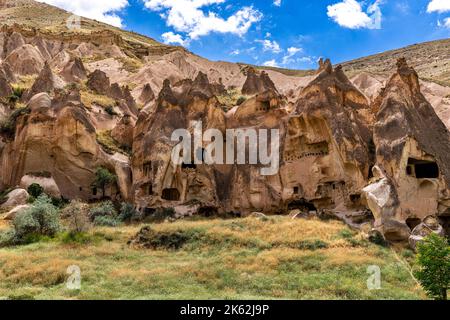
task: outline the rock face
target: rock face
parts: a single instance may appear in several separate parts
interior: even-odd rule
[[[13,92],[12,87],[4,76],[5,75],[0,74],[0,98],[4,98],[10,96]]]
[[[375,101],[373,108],[376,113],[376,122],[374,126],[374,141],[376,148],[376,163],[384,172],[392,187],[391,198],[396,200],[389,205],[388,212],[381,213],[377,222],[382,229],[385,224],[397,223],[403,229],[416,219],[422,219],[430,215],[448,215],[449,211],[450,153],[450,133],[421,93],[417,73],[407,65],[405,59],[400,59],[397,64],[398,69],[388,82],[386,87]]]
[[[139,97],[138,102],[142,104],[142,105],[146,105],[155,99],[155,95],[150,84],[148,83],[146,84],[145,84]]]
[[[368,74],[356,74],[350,82],[340,66],[333,66],[329,60],[320,60],[318,72],[305,77],[288,76],[273,70],[261,71],[229,63],[208,61],[179,48],[147,46],[141,40],[134,42],[132,33],[126,41],[115,31],[62,32],[58,35],[47,30],[11,25],[0,28],[0,98],[12,94],[11,83],[24,83],[30,75],[38,77],[19,102],[27,106],[13,111],[3,99],[0,103],[0,115],[3,126],[0,132],[0,191],[17,186],[25,188],[32,183],[40,183],[49,194],[70,199],[97,200],[101,195],[92,185],[97,167],[103,166],[118,176],[117,183],[107,190],[107,196],[118,201],[125,199],[135,204],[144,217],[162,208],[173,208],[176,218],[194,214],[232,213],[237,216],[293,213],[297,216],[336,216],[354,226],[373,224],[373,233],[383,235],[388,241],[405,241],[416,236],[422,236],[427,215],[439,218],[444,229],[450,224],[450,133],[436,115],[422,93],[417,74],[403,60],[399,60],[397,72],[389,79]],[[224,145],[217,148],[232,160],[227,164],[208,164],[191,160],[175,165],[170,158],[180,145],[180,141],[172,141],[172,133],[182,128],[191,133],[215,129],[212,138],[196,144],[189,153],[204,161],[214,142],[222,141]],[[269,165],[255,164],[247,152],[258,143],[246,141],[244,135],[254,129],[260,142],[265,138],[260,133],[268,129],[268,151],[279,157],[273,168]],[[439,113],[445,117],[448,93],[444,87],[436,97],[430,94],[434,87],[422,84],[434,105],[441,105]],[[227,148],[228,143],[238,141],[239,136],[244,136],[244,143],[238,147],[246,153],[245,164],[237,164],[237,145]],[[225,90],[242,88],[243,99],[234,105],[234,90]],[[114,113],[104,110],[114,100]],[[262,175],[263,169],[273,169],[269,175]],[[226,134],[235,129],[238,137]]]
[[[135,120],[128,114],[125,114],[119,122],[111,132],[112,137],[123,147],[127,149],[131,149],[133,144],[133,136],[135,124]]]
[[[34,46],[29,44],[25,44],[12,51],[5,59],[4,61],[10,65],[13,72],[18,75],[30,75],[37,74],[41,71],[44,66],[45,61],[42,55],[38,49]]]
[[[105,72],[101,71],[97,69],[92,73],[88,76],[87,86],[93,91],[99,94],[104,95],[108,95],[110,92],[110,81]]]
[[[68,82],[79,82],[83,81],[87,79],[87,72],[81,59],[79,58],[75,58],[67,63],[62,70],[60,74],[63,79]]]
[[[92,187],[97,167],[102,166],[117,174],[119,178],[117,187],[113,186],[106,194],[113,199],[128,199],[130,182],[129,164],[120,158],[106,154],[96,141],[95,129],[79,99],[79,94],[68,92],[52,99],[47,93],[36,94],[30,101],[27,107],[29,111],[18,117],[15,135],[12,141],[8,142],[1,152],[1,178],[0,185],[5,186],[18,185],[26,176],[43,177],[54,182],[62,196],[67,199],[95,199],[100,196]]]
[[[133,153],[132,158],[134,193],[136,205],[143,211],[158,207],[173,206],[196,200],[209,207],[219,207],[215,183],[213,166],[188,164],[182,167],[174,165],[171,160],[172,149],[178,144],[170,139],[173,131],[182,128],[189,128],[192,120],[202,120],[205,126],[210,126],[214,128],[224,128],[225,118],[222,110],[218,106],[216,97],[208,98],[201,93],[187,97],[186,92],[197,92],[192,82],[184,84],[180,92],[173,91],[169,81],[167,79],[153,107],[152,111],[140,113],[136,126],[133,144]]]
[[[29,91],[26,92],[25,97],[25,101],[29,100],[36,94],[44,92],[51,93],[56,89],[62,89],[64,86],[64,81],[54,74],[50,67],[50,65],[46,62],[38,77]]]
[[[258,93],[262,93],[269,90],[277,91],[275,85],[268,75],[264,70],[258,75],[254,68],[249,67],[246,72],[247,74],[247,78],[242,88],[242,93],[246,95],[253,95]]]

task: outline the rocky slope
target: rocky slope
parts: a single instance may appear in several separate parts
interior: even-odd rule
[[[410,60],[420,68],[423,78],[403,59],[398,59],[395,67],[390,66],[397,52],[336,66],[328,60],[319,62],[319,69],[305,76],[271,68],[263,70],[240,64],[208,61],[181,48],[163,45],[153,40],[87,19],[81,18],[81,29],[66,28],[68,13],[50,6],[26,0],[6,0],[0,4],[0,191],[39,182],[50,193],[69,199],[97,200],[102,197],[93,186],[96,168],[103,167],[118,175],[117,183],[107,190],[106,196],[117,201],[125,200],[134,203],[143,214],[152,214],[156,208],[173,207],[178,215],[231,213],[245,216],[253,212],[330,215],[339,217],[353,226],[380,232],[389,240],[406,240],[414,228],[429,216],[439,217],[444,225],[450,215],[449,174],[449,132],[443,122],[449,125],[449,88],[428,80],[445,81],[445,64],[429,77],[424,62],[416,57]],[[278,172],[263,176],[263,165],[245,164],[207,164],[185,161],[177,166],[170,159],[178,144],[171,140],[173,131],[182,128],[192,132],[196,130],[194,121],[202,121],[202,129],[214,129],[214,142],[235,139],[227,135],[227,129],[277,129],[280,135],[279,153],[272,143],[271,151],[280,155]],[[444,41],[434,43],[436,50],[428,52],[442,60],[448,59]],[[213,143],[206,143],[190,151],[204,158]],[[426,44],[405,51],[422,52]],[[225,156],[231,155],[233,150],[225,148]]]

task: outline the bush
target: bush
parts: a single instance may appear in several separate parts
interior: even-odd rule
[[[31,207],[19,213],[13,221],[14,231],[14,243],[20,244],[33,242],[42,236],[47,237],[53,237],[60,229],[59,213],[56,207],[54,207],[49,197],[44,194],[39,197],[33,204]]]
[[[42,186],[36,183],[32,183],[27,189],[28,192],[32,197],[37,198],[43,194],[44,192],[44,190]]]
[[[436,234],[432,233],[421,242],[418,245],[418,250],[417,261],[420,268],[415,274],[415,275],[427,293],[429,297],[438,300],[447,300],[447,292],[450,286],[450,247],[446,239]]]
[[[89,219],[89,206],[86,204],[78,200],[73,200],[62,212],[62,217],[67,219],[69,229],[69,233],[74,234],[87,232],[91,228],[91,223]]]
[[[319,240],[314,240],[312,241],[308,240],[303,240],[305,241],[301,241],[296,244],[296,247],[301,250],[308,250],[313,251],[321,249],[325,249],[329,247],[329,246],[326,242]]]
[[[117,218],[117,212],[112,202],[110,201],[106,201],[101,203],[100,203],[90,209],[89,213],[89,217],[91,221],[93,221],[98,217],[104,217]]]
[[[106,216],[97,216],[94,220],[94,225],[98,226],[111,227],[115,227],[119,225],[120,223],[116,217]]]
[[[145,221],[150,222],[162,222],[166,220],[167,219],[174,218],[174,217],[176,213],[174,208],[170,207],[168,208],[160,208],[156,209],[154,213],[149,216],[145,218]]]
[[[122,203],[120,211],[120,215],[119,215],[118,219],[123,222],[135,220],[139,220],[140,214],[138,211],[136,211],[133,205],[128,203]]]

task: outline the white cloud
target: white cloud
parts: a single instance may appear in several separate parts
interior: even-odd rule
[[[273,4],[276,6],[280,7],[282,2],[282,0],[274,0]]]
[[[303,51],[301,48],[293,47],[291,47],[287,49],[287,53],[283,58],[282,64],[285,65],[295,62],[296,61],[292,59],[295,55]]]
[[[263,40],[256,40],[256,42],[261,43],[263,46],[263,50],[266,51],[270,51],[274,53],[278,53],[282,52],[282,50],[280,46],[276,41],[272,41],[267,39]]]
[[[278,64],[275,59],[274,59],[267,61],[263,63],[264,66],[271,67],[278,67]]]
[[[262,13],[250,6],[243,7],[227,18],[223,18],[211,10],[206,13],[202,8],[225,3],[227,0],[142,0],[147,8],[153,11],[162,12],[162,16],[166,21],[167,25],[174,28],[176,31],[186,33],[190,39],[197,39],[210,33],[214,32],[235,34],[241,36],[247,33],[252,24],[260,21],[262,17]]]
[[[380,29],[382,17],[380,6],[382,0],[377,0],[367,8],[367,12],[364,12],[360,3],[355,0],[343,0],[343,1],[327,7],[328,11],[328,16],[341,26],[346,28],[355,29],[365,28],[370,29]]]
[[[123,27],[123,21],[117,14],[125,8],[128,4],[128,0],[38,0],[39,2],[43,2],[63,9],[71,12],[77,15],[97,20],[118,27]]]
[[[433,0],[428,4],[427,11],[428,13],[437,12],[441,13],[445,12],[450,11],[450,0]]]
[[[232,55],[239,55],[240,54],[240,50],[238,49],[237,49],[233,51],[229,54]]]
[[[437,23],[438,27],[444,27],[450,29],[450,17],[443,19],[443,21],[442,23],[439,19]]]
[[[186,46],[188,45],[188,41],[184,40],[182,36],[180,34],[176,34],[172,32],[167,32],[161,35],[164,43],[169,44],[178,44],[182,46]]]

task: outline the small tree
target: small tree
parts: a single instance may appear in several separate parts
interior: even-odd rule
[[[93,186],[101,189],[102,191],[103,198],[105,198],[106,188],[108,186],[116,182],[117,180],[117,176],[109,171],[109,170],[103,167],[98,167],[95,174],[95,179],[93,183]]]
[[[62,212],[62,217],[68,220],[69,233],[76,234],[86,232],[90,229],[91,225],[89,218],[89,206],[86,204],[78,200],[72,200],[68,206],[66,206]]]
[[[429,296],[430,297],[437,300],[447,300],[447,290],[449,289],[450,281],[450,247],[446,239],[434,233],[433,233],[424,239],[424,241],[418,244],[418,252],[417,259],[420,269],[415,274],[418,279]]]

